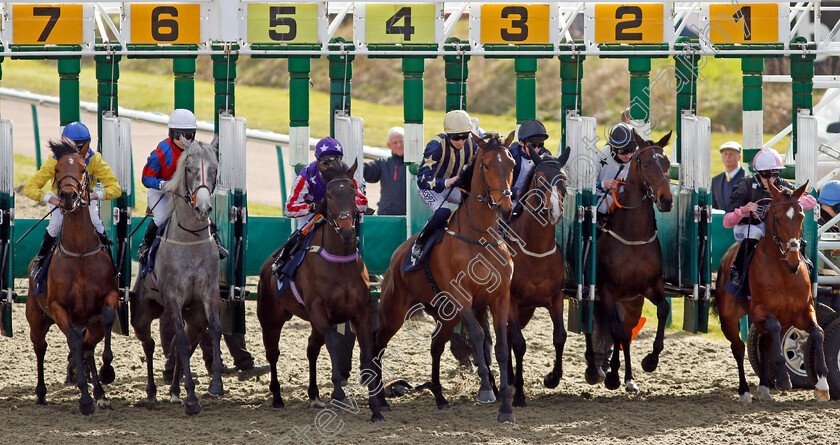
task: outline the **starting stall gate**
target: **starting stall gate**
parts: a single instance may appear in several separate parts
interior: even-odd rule
[[[5,336],[12,337],[12,304],[14,296],[13,254],[14,240],[14,171],[12,134],[13,126],[11,121],[6,119],[0,119],[0,318],[0,333]]]

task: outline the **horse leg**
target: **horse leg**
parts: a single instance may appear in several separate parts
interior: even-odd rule
[[[600,383],[604,381],[606,374],[602,368],[596,364],[592,338],[593,334],[591,333],[584,333],[585,339],[585,351],[584,355],[587,365],[585,371],[585,380],[588,384],[592,385]]]
[[[52,323],[52,322],[35,302],[35,297],[31,296],[27,301],[26,306],[26,315],[30,330],[30,337],[36,356],[37,367],[36,404],[41,405],[46,405],[45,395],[47,391],[44,379],[44,359],[47,348],[46,335]]]
[[[624,353],[625,367],[625,377],[624,379],[626,392],[631,393],[637,393],[639,389],[634,380],[632,370],[630,354],[631,335],[625,335],[622,340],[622,348]]]
[[[383,387],[381,382],[377,382],[376,373],[373,368],[372,352],[373,334],[371,327],[371,313],[366,306],[352,322],[356,332],[356,336],[360,350],[360,377],[358,380],[362,385],[367,384],[368,388],[368,405],[372,412],[371,421],[376,422],[385,420],[379,408],[378,397],[378,393],[383,391]]]
[[[50,307],[53,319],[66,336],[69,348],[72,353],[76,371],[76,385],[82,394],[79,400],[79,410],[82,415],[90,415],[96,410],[92,399],[89,393],[84,369],[83,356],[83,345],[82,328],[73,326],[70,321],[70,317],[65,308],[59,304],[53,303]]]
[[[345,403],[346,395],[342,387],[342,383],[344,379],[342,375],[342,359],[343,355],[341,350],[343,343],[338,332],[328,323],[328,319],[326,313],[322,310],[310,314],[310,320],[314,329],[319,330],[324,337],[325,342],[331,361],[331,378],[334,388],[331,398],[340,403]]]
[[[561,294],[554,299],[549,309],[550,316],[553,323],[553,343],[555,350],[555,360],[553,370],[544,377],[544,386],[552,389],[557,387],[562,376],[562,358],[565,344],[567,337],[567,333],[564,326],[563,315],[563,295]],[[587,360],[587,369],[589,363]]]
[[[601,295],[602,306],[606,313],[606,317],[609,323],[610,331],[613,341],[613,352],[610,364],[610,370],[607,374],[604,382],[607,389],[614,390],[620,386],[620,381],[618,375],[620,364],[619,352],[624,334],[624,327],[622,322],[611,290],[608,286],[604,286]]]
[[[93,393],[97,408],[104,409],[111,409],[111,401],[106,398],[102,383],[96,369],[94,354],[96,345],[100,342],[105,335],[103,331],[104,329],[101,324],[93,324],[88,328],[83,341],[83,355],[85,364],[94,389]],[[103,319],[106,317],[103,312]]]
[[[771,376],[770,372],[771,360],[769,360],[771,348],[769,344],[771,339],[768,335],[762,333],[759,343],[759,348],[761,359],[761,368],[759,374],[759,388],[758,386],[759,399],[763,401],[773,401],[773,397],[770,393]]]
[[[513,406],[518,407],[523,407],[527,406],[526,397],[524,393],[524,380],[523,361],[526,350],[526,344],[519,321],[511,315],[508,326],[509,328],[508,335],[509,347],[508,352],[512,351],[516,359],[516,366],[515,373],[512,378],[515,391],[513,399]],[[513,360],[508,360],[508,373],[512,372],[512,364]],[[509,385],[511,375],[509,374]]]
[[[739,377],[739,384],[738,388],[739,402],[746,403],[750,403],[752,400],[749,390],[749,386],[746,380],[744,365],[745,347],[743,342],[740,337],[739,317],[726,316],[721,313],[720,317],[721,329],[726,338],[730,341],[730,348],[737,364]]]
[[[508,370],[508,361],[510,361],[507,329],[509,317],[509,295],[506,295],[496,300],[492,307],[493,317],[497,342],[495,347],[496,357],[500,371],[500,379],[499,396],[501,403],[497,419],[498,422],[515,422],[510,399],[510,393]],[[524,355],[524,338],[522,338],[522,344],[514,347],[521,347]]]
[[[644,298],[640,297],[619,306],[624,310],[624,314],[622,337],[622,348],[624,353],[625,365],[625,389],[627,392],[634,393],[638,392],[638,386],[635,382],[632,367],[630,348],[632,341],[632,331],[639,321],[644,303]],[[665,305],[666,309],[664,318],[662,315],[662,306],[659,306],[658,314],[659,320],[658,328],[664,333],[664,327],[667,320],[668,307],[667,302]],[[662,298],[664,301],[664,293]],[[658,355],[656,359],[658,362]]]
[[[103,309],[101,323],[104,333],[103,364],[99,372],[103,384],[109,384],[113,382],[115,378],[115,371],[111,364],[113,359],[113,353],[111,347],[111,342],[112,328],[116,318],[116,311],[112,305],[106,305]],[[116,300],[116,294],[113,299]]]
[[[670,313],[670,305],[665,297],[664,288],[657,288],[654,292],[654,298],[650,299],[657,306],[657,329],[652,352],[645,357],[642,362],[642,367],[645,372],[654,372],[658,366],[659,356],[664,347],[664,334],[668,316]]]
[[[277,319],[275,324],[265,324],[261,323],[264,348],[266,352],[266,358],[269,364],[271,372],[271,378],[269,388],[272,394],[272,407],[282,410],[285,406],[280,390],[277,368],[277,362],[279,358],[279,340],[283,326],[286,319],[281,309],[281,317]]]
[[[377,385],[383,385],[382,381],[384,353],[390,340],[402,326],[404,322],[408,323],[408,331],[413,336],[420,335],[412,329],[414,324],[409,320],[417,310],[422,311],[423,305],[415,305],[409,313],[408,301],[401,296],[408,294],[408,290],[399,278],[399,272],[394,273],[392,268],[386,272],[380,297],[378,320],[378,327],[373,333],[372,357],[376,374]],[[384,391],[380,391],[377,395],[381,411],[390,412],[390,406],[385,398]],[[435,320],[437,328],[433,336],[437,335],[437,330],[441,325],[440,321]]]
[[[811,317],[811,325],[809,329],[809,337],[814,345],[815,351],[814,361],[817,377],[817,381],[814,394],[816,399],[823,402],[828,401],[830,397],[829,388],[826,377],[828,373],[825,360],[824,347],[824,331],[817,323],[812,312]]]
[[[137,337],[142,343],[146,360],[147,369],[146,400],[150,407],[156,403],[156,397],[157,389],[154,380],[154,369],[153,362],[155,342],[151,334],[151,323],[154,318],[159,318],[162,308],[151,300],[141,300],[135,292],[134,296],[130,302],[131,314],[131,324]]]
[[[306,352],[309,365],[309,383],[308,390],[309,404],[311,408],[321,409],[325,408],[325,404],[321,401],[317,384],[317,378],[316,374],[317,360],[321,349],[325,342],[325,338],[318,330],[313,327],[310,335],[308,339],[308,343]]]
[[[453,333],[454,323],[441,324],[442,327],[432,339],[430,350],[432,361],[431,385],[429,388],[435,398],[436,405],[439,410],[445,410],[450,408],[449,403],[442,393],[442,388],[440,380],[440,367],[441,357],[445,349],[446,344],[450,339]]]
[[[224,394],[223,384],[221,379],[222,363],[220,345],[222,330],[219,318],[218,302],[219,298],[217,294],[211,293],[211,301],[204,304],[205,314],[211,339],[213,351],[213,363],[212,367],[213,375],[208,390],[211,395],[219,397]],[[199,342],[202,334],[202,330],[197,333]]]
[[[462,321],[464,321],[469,331],[469,336],[472,341],[476,359],[477,371],[480,377],[481,383],[478,395],[478,401],[482,403],[493,403],[496,399],[489,378],[489,369],[487,361],[483,351],[485,336],[483,329],[473,313],[471,307],[462,307],[459,312]],[[500,367],[505,366],[501,382],[504,387],[508,387],[507,377],[507,362],[499,362]],[[504,344],[507,345],[506,337]]]
[[[485,335],[483,345],[483,352],[485,356],[485,360],[489,367],[491,367],[492,361],[492,337],[490,331],[490,325],[487,311],[484,309],[481,321],[483,331]],[[492,371],[489,374],[490,384],[494,394],[494,396],[498,397],[498,389],[495,383],[495,378]],[[509,361],[509,368],[512,366]]]
[[[777,370],[775,385],[777,390],[785,391],[790,390],[792,386],[787,368],[781,352],[780,340],[781,332],[781,325],[778,319],[771,315],[767,315],[765,321],[765,326],[770,334],[772,341],[769,350],[773,362]]]
[[[187,397],[185,401],[185,410],[188,415],[192,415],[197,414],[202,410],[195,394],[195,384],[193,380],[189,362],[192,349],[186,334],[183,317],[181,313],[181,308],[177,307],[171,300],[164,300],[168,303],[166,312],[169,314],[170,320],[175,329],[175,335],[173,339],[173,351],[177,353],[178,360],[176,360],[172,386],[169,392],[174,400],[178,398],[181,374],[184,374],[184,386],[187,392]]]

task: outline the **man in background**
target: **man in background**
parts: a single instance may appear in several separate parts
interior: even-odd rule
[[[740,162],[742,154],[742,148],[740,144],[734,141],[729,141],[720,146],[719,150],[725,171],[713,177],[712,182],[712,204],[713,208],[731,212],[730,203],[730,197],[735,186],[745,175],[744,169],[740,166]]]

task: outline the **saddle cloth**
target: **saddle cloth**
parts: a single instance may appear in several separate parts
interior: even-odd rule
[[[406,254],[403,262],[401,266],[401,271],[412,271],[421,269],[424,264],[428,263],[431,251],[434,246],[441,242],[446,228],[445,223],[443,226],[435,230],[426,243],[420,256],[416,262],[413,263],[410,251]]]
[[[317,219],[300,230],[304,234],[293,255],[282,267],[279,263],[282,259],[278,258],[272,268],[274,272],[276,292],[278,299],[287,289],[291,289],[294,297],[302,308],[304,305],[303,295],[298,289],[294,281],[295,273],[302,263],[307,253],[318,226],[322,225],[325,221],[322,219]]]
[[[740,286],[736,288],[731,281],[727,281],[723,289],[731,293],[738,298],[743,298],[750,299],[749,276],[748,272],[755,249],[746,256],[745,265],[742,272],[742,277]]]

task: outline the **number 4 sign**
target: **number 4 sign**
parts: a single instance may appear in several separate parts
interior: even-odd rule
[[[368,44],[431,44],[436,43],[443,33],[443,26],[442,7],[440,3],[428,4],[363,4],[358,6],[354,18],[354,39],[357,46]]]

